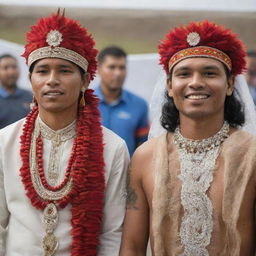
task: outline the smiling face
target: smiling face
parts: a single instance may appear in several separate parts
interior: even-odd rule
[[[172,71],[172,77],[169,83],[169,96],[173,97],[176,108],[178,109],[181,122],[187,118],[196,120],[201,119],[217,118],[218,120],[224,119],[224,105],[226,96],[232,94],[233,88],[233,79],[232,77],[228,79],[225,70],[224,65],[219,61],[209,58],[203,58],[189,58],[182,61],[175,65]]]
[[[30,76],[31,80],[33,93],[39,107],[39,112],[63,113],[67,112],[68,113],[77,113],[78,105],[78,100],[82,86],[83,87],[87,88],[89,79],[88,74],[83,78],[79,69],[77,65],[65,60],[56,58],[48,58],[37,61]]]

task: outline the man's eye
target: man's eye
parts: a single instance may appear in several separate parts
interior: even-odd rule
[[[36,73],[46,73],[48,71],[46,70],[37,70]]]
[[[60,71],[63,73],[67,73],[71,72],[71,71],[67,69],[64,69]]]
[[[190,74],[187,72],[181,72],[183,73],[178,73],[177,76],[180,77],[186,77]]]
[[[216,73],[214,72],[206,72],[205,75],[208,76],[216,76]]]

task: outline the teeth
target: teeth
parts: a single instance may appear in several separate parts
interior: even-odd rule
[[[205,99],[209,97],[206,95],[190,95],[186,98],[191,99]]]
[[[53,96],[60,95],[62,94],[60,92],[50,92],[48,93],[45,94],[47,95]]]

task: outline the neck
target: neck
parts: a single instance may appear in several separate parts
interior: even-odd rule
[[[55,113],[43,111],[39,109],[39,115],[43,122],[49,127],[53,130],[58,130],[62,129],[66,127],[74,121],[77,117],[77,112],[73,113],[72,112],[68,113],[67,112],[63,113],[58,113],[60,112]]]
[[[208,138],[214,135],[222,128],[224,121],[224,117],[220,118],[216,118],[212,120],[196,120],[190,119],[180,118],[180,131],[182,135],[186,138],[194,140],[200,140]]]
[[[103,82],[101,85],[101,90],[105,100],[109,103],[112,103],[117,100],[120,96],[121,92],[121,88],[115,89],[111,89],[106,86]]]

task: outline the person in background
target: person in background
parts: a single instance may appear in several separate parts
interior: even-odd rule
[[[246,78],[249,88],[251,94],[255,105],[256,103],[256,51],[255,51],[252,50],[247,52],[246,63],[247,70],[246,73]]]
[[[148,108],[145,100],[122,88],[127,74],[127,65],[126,54],[120,47],[113,46],[103,49],[98,56],[98,73],[100,77],[100,86],[95,89],[95,94],[99,97],[100,101],[99,108],[101,113],[103,125],[113,131],[125,140],[129,150],[130,155],[132,155],[138,145],[142,144],[147,138],[149,128],[148,115]]]
[[[29,106],[32,100],[32,94],[31,92],[17,87],[17,81],[19,77],[19,69],[17,61],[12,55],[8,54],[0,55],[0,110],[1,108],[0,115],[0,129],[24,117],[28,114],[30,110]]]

